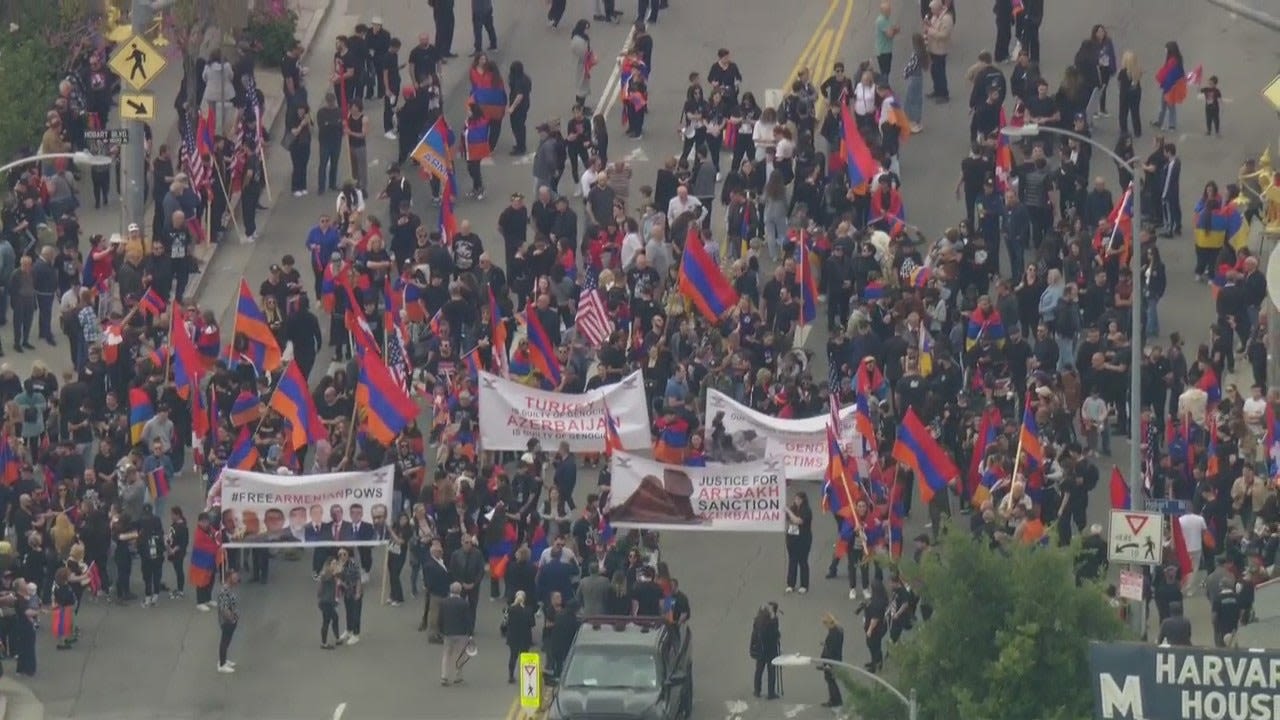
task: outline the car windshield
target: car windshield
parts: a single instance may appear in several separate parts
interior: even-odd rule
[[[656,689],[658,685],[658,671],[656,657],[652,651],[640,648],[596,647],[580,647],[576,648],[566,668],[561,684],[566,687],[587,687],[645,689]]]

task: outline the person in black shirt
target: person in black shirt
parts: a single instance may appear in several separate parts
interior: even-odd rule
[[[401,93],[400,67],[398,54],[401,48],[401,40],[392,38],[385,49],[378,53],[374,61],[373,72],[377,79],[376,83],[378,96],[384,99],[383,124],[385,137],[394,140],[398,138],[394,128],[395,108]],[[374,90],[372,82],[368,89],[370,99]]]
[[[663,590],[655,581],[655,576],[652,568],[646,567],[641,569],[631,592],[632,607],[631,614],[638,617],[660,617],[662,613]]]
[[[712,65],[707,74],[707,80],[713,90],[717,89],[721,91],[724,98],[730,108],[736,107],[740,88],[743,78],[742,74],[736,63],[732,61],[729,49],[720,48],[717,53],[718,61]]]
[[[372,80],[366,87],[365,99],[382,98],[388,95],[399,95],[398,66],[396,64],[397,82],[394,90],[387,84],[383,74],[388,54],[396,55],[400,46],[399,40],[392,38],[391,34],[384,28],[381,16],[373,16],[365,38],[368,52],[368,67]]]
[[[863,606],[864,628],[867,646],[870,654],[870,661],[865,666],[868,671],[874,673],[879,671],[883,664],[883,656],[882,645],[884,637],[888,631],[887,615],[889,608],[889,596],[882,581],[876,580],[871,587],[871,599]]]
[[[432,44],[430,36],[424,33],[420,35],[418,45],[409,51],[408,62],[411,69],[414,84],[418,86],[424,85],[428,78],[435,75],[440,61],[440,56],[436,47]]]
[[[966,217],[969,227],[975,227],[976,213],[976,205],[983,192],[985,181],[994,175],[994,163],[985,155],[981,146],[974,141],[969,155],[961,161],[961,174],[957,187],[957,196],[962,189],[966,210]],[[971,131],[976,130],[976,112],[973,126],[971,124]],[[996,111],[998,115],[999,108],[997,106]]]
[[[333,191],[338,190],[337,175],[342,141],[344,134],[340,107],[337,102],[337,95],[331,92],[326,94],[324,105],[317,110],[315,120],[319,148],[318,169],[318,195],[323,195],[326,189]]]
[[[374,75],[371,71],[371,59],[367,41],[368,27],[362,23],[356,25],[353,33],[347,40],[348,55],[344,56],[344,62],[351,61],[347,66],[355,69],[355,99],[370,97],[375,84]]]
[[[511,149],[511,155],[524,155],[527,151],[526,141],[527,127],[527,118],[531,103],[532,81],[526,73],[522,61],[513,61],[510,66],[507,85],[509,98],[508,113],[515,146]]]
[[[288,117],[296,114],[296,108],[308,104],[307,92],[300,63],[303,52],[303,48],[300,42],[295,41],[290,47],[281,60],[280,67]]]
[[[335,51],[333,59],[333,73],[331,77],[332,90],[335,95],[344,97],[346,104],[356,100],[359,86],[359,71],[353,64],[357,61],[349,48],[349,37],[340,34],[335,40]]]
[[[821,654],[821,660],[843,661],[844,631],[834,616],[830,612],[823,614],[822,623],[827,630],[823,643]],[[835,677],[833,666],[819,663],[819,667],[823,672],[828,692],[828,700],[822,706],[833,708],[843,706],[842,695]],[[880,585],[882,594],[884,587]]]

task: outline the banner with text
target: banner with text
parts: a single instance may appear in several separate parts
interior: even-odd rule
[[[1280,676],[1280,652],[1273,650],[1256,650],[1153,645],[1138,643],[1090,643],[1089,662],[1094,687],[1095,717],[1118,720],[1138,720],[1174,718],[1181,720],[1204,720],[1228,718],[1247,720],[1279,717],[1280,697],[1277,693],[1277,681]]]
[[[627,453],[615,452],[610,463],[612,482],[609,498],[609,519],[614,527],[706,531],[779,532],[784,531],[785,483],[784,463],[780,456],[773,455],[748,463],[699,467],[670,465]]]
[[[717,390],[709,389],[707,393],[705,418],[710,436],[717,423],[722,424],[728,443],[707,443],[707,458],[714,462],[733,463],[764,458],[766,445],[771,452],[780,454],[785,463],[787,479],[796,480],[822,479],[828,464],[828,449],[826,431],[829,420],[828,414],[802,419],[781,419],[766,415],[741,404]],[[841,444],[847,451],[856,437],[853,418],[856,408],[852,405],[841,409]]]
[[[351,546],[379,545],[386,541],[386,523],[393,500],[394,466],[387,466],[373,471],[333,473],[293,476],[225,469],[209,495],[217,493],[224,525],[234,528],[228,547]]]
[[[556,393],[533,388],[484,372],[479,373],[479,404],[481,445],[484,450],[524,451],[530,438],[539,440],[546,451],[554,451],[562,441],[568,442],[571,452],[596,453],[604,450],[605,406],[616,422],[623,447],[627,449],[649,448],[652,443],[647,402],[641,374],[638,370],[617,383],[606,385],[582,394]]]

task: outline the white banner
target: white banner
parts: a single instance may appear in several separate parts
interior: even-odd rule
[[[609,519],[614,527],[705,531],[782,532],[785,527],[786,482],[782,458],[772,456],[748,463],[697,467],[670,465],[627,453],[616,452],[610,460],[612,484],[609,496]]]
[[[479,407],[482,450],[524,451],[530,438],[539,440],[546,451],[554,451],[562,440],[568,442],[571,452],[598,453],[604,450],[605,404],[617,424],[622,446],[627,449],[649,448],[652,443],[647,399],[641,374],[637,371],[618,382],[581,394],[556,393],[533,388],[484,372],[479,373]]]
[[[233,523],[232,541],[226,547],[353,546],[379,545],[385,542],[385,527],[393,501],[394,466],[386,466],[378,470],[293,476],[226,469],[210,492],[220,503],[224,523]]]
[[[708,389],[704,416],[707,427],[707,459],[715,462],[732,463],[764,458],[766,446],[772,443],[772,452],[780,452],[785,465],[787,478],[793,480],[822,479],[828,464],[828,449],[826,431],[829,420],[828,414],[802,419],[780,419],[757,412],[715,389]],[[852,405],[841,409],[841,445],[847,452],[856,436],[853,418],[856,408]],[[722,424],[728,442],[713,442],[712,437],[717,423]]]

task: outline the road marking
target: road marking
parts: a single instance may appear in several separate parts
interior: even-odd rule
[[[348,705],[345,702],[338,704],[333,713],[332,720],[342,720],[342,719]]]
[[[534,162],[535,154],[533,153],[529,153],[515,158],[512,162],[513,165],[530,165]]]
[[[630,50],[635,34],[634,25],[623,41],[621,54],[614,61],[611,73],[603,89],[600,99],[595,106],[595,114],[607,117],[613,106],[617,102],[620,89],[621,56],[625,55]]]
[[[641,147],[637,147],[628,153],[625,159],[629,163],[635,163],[648,162],[649,159]]]
[[[815,70],[814,73],[829,73],[837,59],[851,22],[855,4],[855,0],[846,0],[846,4],[843,17],[827,49],[825,65]],[[815,117],[825,117],[826,105],[825,99],[820,95],[815,110]],[[812,78],[815,84],[822,81],[822,76]]]
[[[728,720],[738,720],[750,710],[750,706],[747,702],[739,700],[730,700],[725,702],[727,716]]]
[[[840,4],[846,0],[830,0],[829,6],[823,17],[808,40],[790,71],[783,86],[784,90],[789,88],[805,65],[805,60],[814,52],[819,41]]]
[[[791,720],[797,717],[810,707],[809,705],[799,704],[800,705],[789,706],[784,712],[784,717]]]

